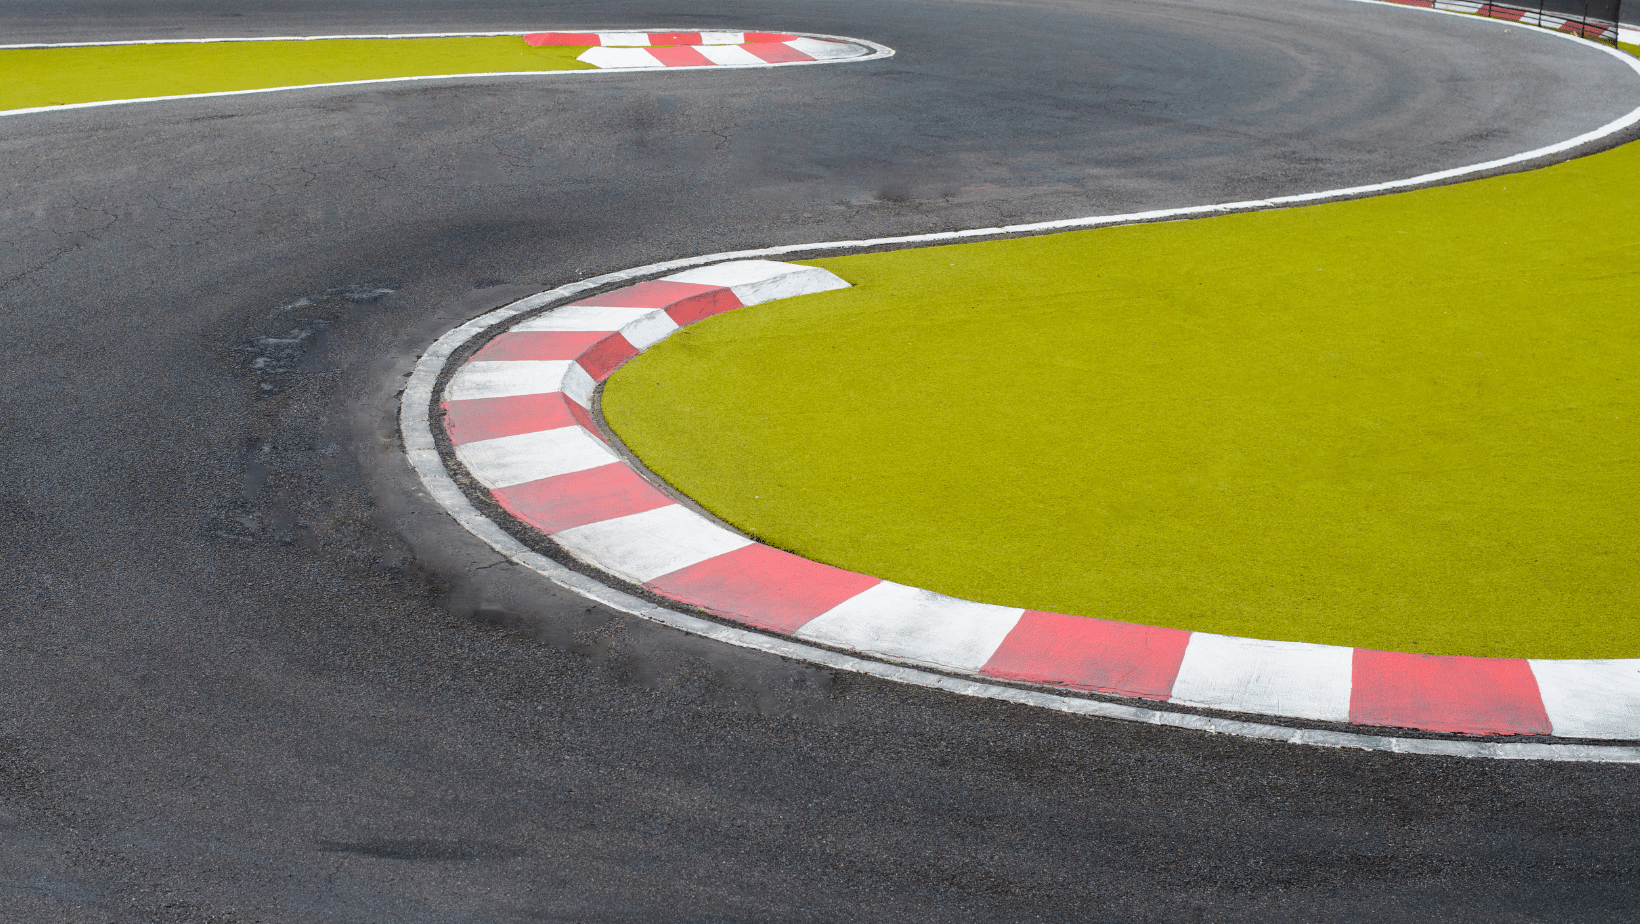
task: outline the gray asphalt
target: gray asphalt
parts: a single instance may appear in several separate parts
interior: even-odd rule
[[[628,26],[788,29],[861,35],[899,50],[888,62],[752,72],[511,79],[288,93],[0,119],[0,921],[26,922],[967,921],[1632,921],[1640,898],[1639,769],[1426,759],[1289,747],[1061,716],[894,686],[717,646],[611,613],[517,573],[419,497],[395,446],[395,395],[416,354],[451,325],[522,294],[599,272],[690,254],[770,244],[976,226],[1334,188],[1507,155],[1587,130],[1640,102],[1635,81],[1607,58],[1540,34],[1338,0],[1105,0],[1101,2],[720,2],[701,12],[666,3],[112,3],[10,0],[0,10],[5,41]]]

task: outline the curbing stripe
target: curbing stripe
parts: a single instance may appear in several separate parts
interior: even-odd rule
[[[818,563],[757,543],[665,575],[644,585],[652,592],[748,625],[789,634],[826,612],[880,583],[880,579]]]
[[[1570,737],[1616,739],[1640,739],[1640,659],[1554,660],[1529,660],[1542,699],[1544,710],[1556,734]]]
[[[1179,704],[1240,712],[1344,723],[1349,721],[1353,649],[1337,646],[1243,638],[1196,632],[1190,638],[1168,701]]]
[[[549,393],[443,402],[444,426],[453,446],[521,434],[579,425],[601,438],[587,411],[560,393]]]
[[[470,362],[460,368],[447,389],[445,397],[449,402],[540,394],[562,391],[565,376],[574,365],[573,361],[531,361],[493,362],[488,361]]]
[[[553,538],[580,559],[638,585],[751,544],[752,540],[719,526],[668,498],[668,506],[588,524],[553,534]]]
[[[628,360],[639,353],[640,349],[621,333],[616,333],[599,342],[596,346],[584,353],[577,361],[579,366],[596,382],[601,382]]]
[[[1436,731],[1479,735],[1505,733],[1550,734],[1552,727],[1530,667],[1524,659],[1497,659],[1386,652],[1356,649],[1353,662],[1350,721],[1355,724],[1420,728]]]
[[[1024,610],[957,599],[923,589],[882,581],[808,622],[792,634],[801,639],[940,669],[974,673],[984,666],[1019,621]]]
[[[599,69],[659,68],[665,66],[646,48],[607,47],[593,47],[580,55],[575,59]]]
[[[812,57],[793,48],[787,43],[768,43],[744,46],[746,51],[762,61],[771,64],[794,63],[814,61]]]
[[[649,307],[631,307],[600,305],[578,302],[514,327],[514,332],[539,331],[594,331],[608,333],[616,332],[626,325],[644,317],[656,309]]]
[[[548,361],[576,359],[603,338],[603,333],[596,331],[529,331],[506,333],[492,340],[472,357],[477,361],[508,361],[529,360]]]
[[[638,47],[690,45],[695,46],[727,46],[749,44],[784,42],[800,37],[796,34],[751,32],[706,31],[702,32],[599,32],[587,33],[547,32],[526,34],[523,38],[533,46],[560,45],[569,46]]]
[[[980,673],[1006,680],[1063,686],[1123,696],[1166,701],[1170,697],[1191,635],[1189,631],[1029,610]]]
[[[620,458],[603,443],[578,425],[467,443],[455,447],[455,455],[479,482],[492,489],[506,488],[619,462]]]
[[[521,521],[548,534],[655,509],[676,503],[671,497],[656,489],[629,467],[618,462],[496,490],[492,495],[501,506]]]
[[[754,65],[769,63],[767,59],[755,54],[749,48],[736,44],[725,45],[701,45],[697,52],[711,64],[723,66]]]
[[[649,49],[649,54],[662,65],[668,67],[686,67],[717,66],[719,63],[707,57],[694,47],[683,45],[677,46],[657,46]]]
[[[873,50],[855,43],[805,37],[784,41],[747,44],[710,45],[691,43],[641,45],[636,42],[617,44],[607,42],[596,44],[575,59],[599,69],[632,69],[722,67],[759,67],[847,60],[871,55]]]

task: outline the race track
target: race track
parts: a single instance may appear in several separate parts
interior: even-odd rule
[[[578,278],[681,256],[786,243],[901,234],[1246,199],[1377,182],[1514,154],[1592,129],[1636,105],[1616,61],[1538,32],[1343,0],[1049,3],[720,3],[707,16],[660,3],[167,4],[142,7],[29,1],[0,10],[7,42],[268,35],[653,27],[792,30],[860,36],[896,49],[885,62],[757,71],[549,76],[300,91],[0,118],[0,331],[0,678],[0,917],[22,921],[925,921],[1627,920],[1637,899],[1636,768],[1491,762],[1316,750],[1077,718],[907,688],[719,646],[603,610],[512,568],[422,497],[396,445],[396,395],[416,356],[448,328],[501,303]]]

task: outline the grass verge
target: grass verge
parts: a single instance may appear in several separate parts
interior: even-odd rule
[[[849,279],[854,288],[740,310],[690,326],[627,365],[610,380],[603,405],[610,424],[656,472],[715,513],[770,543],[822,561],[968,599],[1235,635],[1431,653],[1554,658],[1640,657],[1640,198],[1640,143],[1537,171],[1382,197],[1284,210],[809,261]]]
[[[577,70],[591,67],[574,59],[586,49],[566,46],[531,47],[518,36],[482,37],[185,43],[0,50],[0,110],[80,103],[402,77],[501,72]]]

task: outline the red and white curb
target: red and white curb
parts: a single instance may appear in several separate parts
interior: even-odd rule
[[[870,55],[870,49],[853,41],[783,33],[709,32],[622,32],[576,33],[551,32],[526,35],[524,40],[532,45],[592,46],[576,59],[602,69],[637,69],[663,67],[747,67],[839,60]]]
[[[1012,235],[1268,208],[1417,187],[1563,153],[1640,123],[1638,108],[1602,127],[1556,144],[1487,162],[1376,184],[1259,200],[888,238],[792,245],[675,260],[577,282],[501,307],[446,333],[418,361],[401,399],[401,428],[408,458],[429,494],[463,526],[512,561],[607,606],[692,633],[825,666],[958,693],[1070,712],[1293,743],[1449,756],[1640,763],[1640,746],[1566,741],[1484,741],[1382,734],[1344,728],[1301,728],[1145,705],[1145,701],[1325,723],[1415,727],[1445,732],[1640,740],[1640,660],[1514,660],[1404,654],[1193,633],[964,601],[814,563],[762,545],[695,512],[651,484],[602,441],[589,409],[599,382],[621,363],[682,325],[722,310],[846,284],[812,268],[776,263],[766,258]],[[620,589],[540,554],[478,510],[450,475],[434,434],[435,398],[455,455],[496,502],[575,557],[620,581],[732,621],[718,622]],[[434,391],[452,357],[470,343],[499,333],[452,374],[441,395]],[[1121,702],[996,682],[1046,684],[1132,698]],[[1640,60],[1571,35],[1557,34],[1612,54],[1640,75]]]
[[[625,362],[690,322],[747,305],[848,286],[822,268],[750,259],[693,269],[581,299],[516,324],[492,339],[457,369],[442,392],[443,426],[458,460],[500,506],[585,564],[658,596],[755,628],[873,657],[971,676],[1058,686],[1180,705],[1318,721],[1460,733],[1640,740],[1640,660],[1554,661],[1423,655],[1233,637],[1014,608],[963,600],[814,562],[756,542],[701,515],[660,490],[605,443],[591,417],[596,387]]]
[[[1395,4],[1485,17],[1579,35],[1586,38],[1604,41],[1632,41],[1632,29],[1612,23],[1586,22],[1579,18],[1569,18],[1545,12],[1539,8],[1527,9],[1513,5],[1482,2],[1475,0],[1386,0]],[[1620,38],[1620,34],[1630,34],[1630,37]]]
[[[408,76],[99,101],[0,110],[0,117],[154,102],[261,94],[297,90],[422,81],[508,77],[569,77],[687,67],[765,68],[868,61],[894,56],[894,50],[878,43],[849,37],[809,33],[748,33],[744,32],[692,33],[628,32],[582,33],[455,32],[449,33],[368,34],[50,43],[0,45],[0,50],[9,50],[161,44],[192,44],[319,41],[337,39],[390,39],[518,36],[531,44],[596,44],[577,59],[594,66],[586,70],[514,71]],[[738,38],[742,41],[718,46],[618,47],[623,38],[645,46],[654,38]],[[571,35],[598,41],[556,42],[546,37]],[[604,35],[613,40],[604,44]]]

